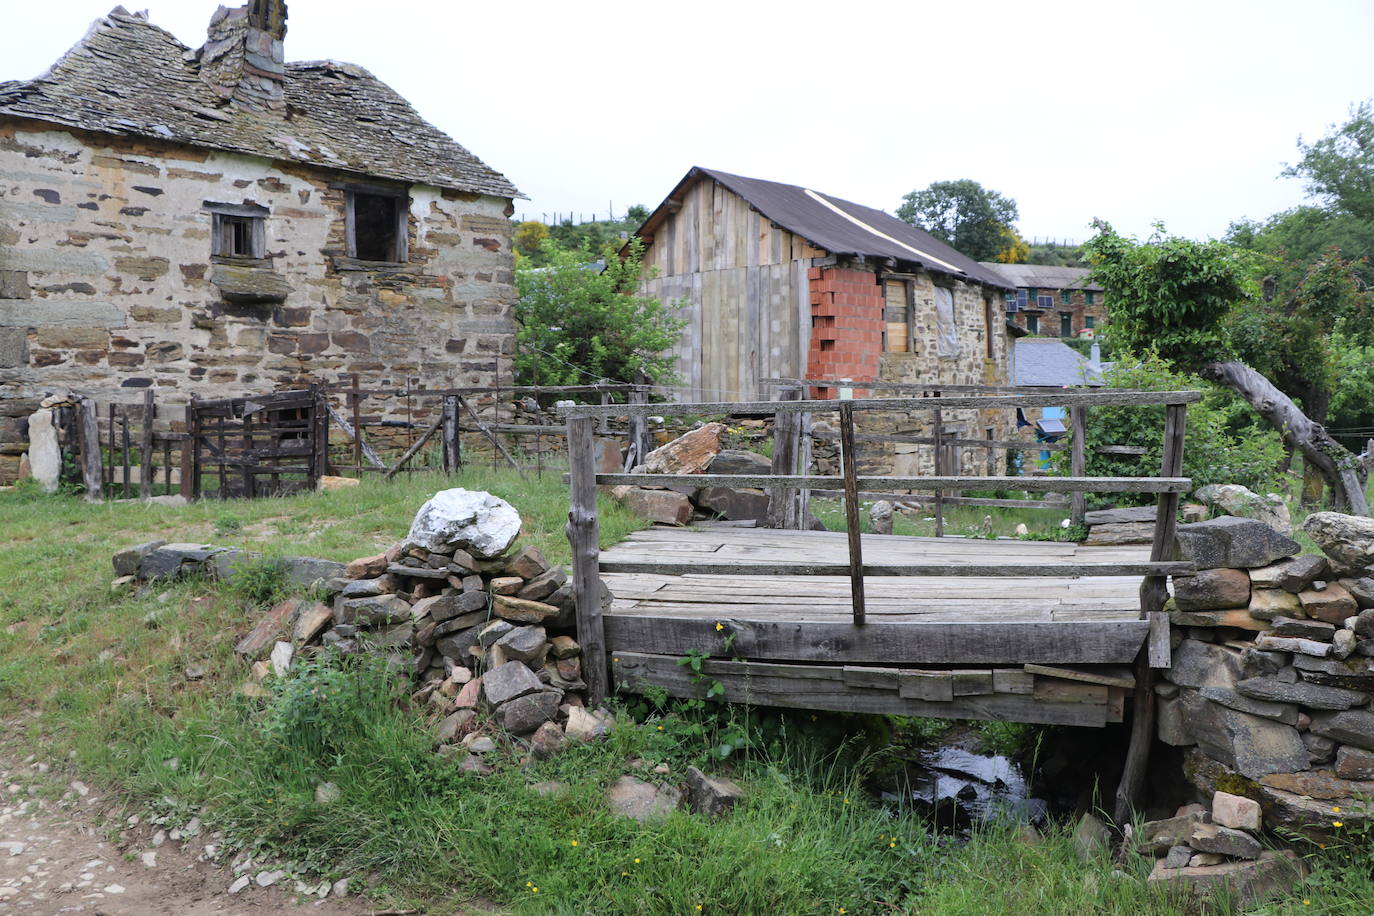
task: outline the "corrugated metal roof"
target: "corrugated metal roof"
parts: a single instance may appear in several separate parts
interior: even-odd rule
[[[44,74],[33,80],[0,82],[0,117],[10,115],[105,133],[135,136],[311,164],[371,176],[503,197],[523,197],[510,181],[421,117],[405,99],[362,67],[330,61],[287,63],[284,84],[287,107],[282,111],[261,111],[225,104],[200,77],[197,58],[170,33],[117,6]]]
[[[710,177],[749,203],[751,207],[776,224],[834,255],[843,255],[893,259],[916,264],[927,270],[1001,288],[1013,288],[999,275],[923,231],[885,212],[795,185],[745,177],[702,167],[693,167],[640,230],[650,230],[665,218],[670,203],[695,181]]]
[[[1057,339],[1025,337],[1014,341],[1012,357],[1012,384],[1018,386],[1101,386],[1103,382],[1100,367],[1095,367],[1090,360]]]
[[[1086,279],[1091,271],[1087,268],[1076,267],[1020,264],[1005,264],[993,262],[979,262],[981,266],[999,275],[1009,285],[1019,288],[1054,289],[1077,289],[1101,291],[1101,286]]]

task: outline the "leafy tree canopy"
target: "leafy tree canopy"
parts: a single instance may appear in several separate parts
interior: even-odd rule
[[[924,190],[915,190],[905,195],[896,213],[897,217],[932,234],[974,260],[992,261],[1008,247],[1006,234],[1018,218],[1018,209],[1015,201],[972,180],[935,181]]]
[[[1345,212],[1361,220],[1374,221],[1374,100],[1366,100],[1351,106],[1349,120],[1343,124],[1330,126],[1326,135],[1313,143],[1305,143],[1300,136],[1297,145],[1303,156],[1298,162],[1287,165],[1282,175],[1306,179],[1308,193],[1324,201],[1331,209]]]
[[[583,385],[604,379],[633,384],[641,371],[650,382],[674,383],[671,351],[685,322],[674,314],[676,308],[651,297],[636,295],[642,269],[643,244],[632,239],[622,259],[613,245],[602,250],[604,269],[581,252],[562,249],[554,239],[545,239],[539,250],[544,267],[524,258],[518,260],[516,274],[518,293],[515,369],[519,385]]]

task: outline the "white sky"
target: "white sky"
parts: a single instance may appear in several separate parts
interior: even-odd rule
[[[532,200],[516,202],[516,214],[622,212],[631,203],[655,206],[692,164],[793,183],[892,212],[903,194],[937,180],[971,178],[1018,200],[1022,235],[1085,239],[1094,215],[1127,233],[1147,234],[1157,218],[1180,234],[1217,237],[1237,217],[1260,218],[1303,201],[1300,182],[1277,178],[1283,162],[1296,158],[1296,136],[1315,137],[1346,117],[1350,103],[1374,94],[1374,4],[1366,0],[1125,2],[786,2],[601,3],[290,0],[287,60],[331,58],[364,65],[414,103],[421,114],[512,180]],[[0,0],[6,39],[0,79],[33,77],[75,42],[113,0]],[[195,48],[216,4],[202,0],[132,0],[131,10],[150,4],[150,18]]]

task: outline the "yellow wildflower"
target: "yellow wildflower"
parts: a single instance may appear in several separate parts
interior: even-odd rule
[[[1338,828],[1343,826],[1343,821],[1332,821],[1332,826]]]
[[[843,797],[843,804],[849,804],[849,800],[846,796],[844,799]]]
[[[1340,813],[1341,809],[1339,806],[1336,806],[1332,808],[1333,813]]]
[[[571,842],[571,846],[576,847],[580,844],[577,840],[572,840]]]
[[[896,844],[894,839],[894,841],[889,842],[889,847],[891,848],[895,848]]]
[[[723,623],[717,622],[715,625],[715,629],[717,632],[725,630]]]
[[[636,858],[633,860],[634,864],[638,864],[642,863],[640,858]]]

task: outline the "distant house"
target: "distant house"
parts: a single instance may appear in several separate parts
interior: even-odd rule
[[[360,373],[367,385],[409,375],[458,384],[490,385],[510,379],[515,296],[509,218],[517,191],[510,181],[421,117],[410,104],[364,68],[331,61],[285,63],[286,4],[280,0],[254,0],[241,8],[216,11],[204,47],[192,50],[142,16],[117,6],[41,77],[0,83],[0,381],[5,395],[35,397],[59,389],[109,400],[123,389],[161,388],[160,402],[258,392],[341,371]],[[14,470],[0,462],[0,480]]]
[[[681,400],[740,400],[770,397],[758,381],[771,377],[882,381],[931,385],[1006,385],[1011,344],[1003,299],[1015,289],[997,274],[927,234],[881,211],[802,187],[696,167],[689,171],[636,233],[646,242],[644,293],[684,303],[688,325],[676,350]],[[962,411],[946,414],[945,432],[991,439],[1006,431],[1001,412]],[[897,454],[895,473],[917,473],[930,448],[908,446],[909,460]],[[919,434],[930,418],[926,414],[892,420],[892,430]],[[966,465],[971,473],[982,473],[971,452]],[[816,389],[814,396],[835,397],[835,389]]]
[[[1061,337],[1091,337],[1105,324],[1107,317],[1102,287],[1086,279],[1090,272],[1087,268],[981,262],[981,266],[994,272],[1016,290],[1005,297],[1008,320],[1032,334]]]

